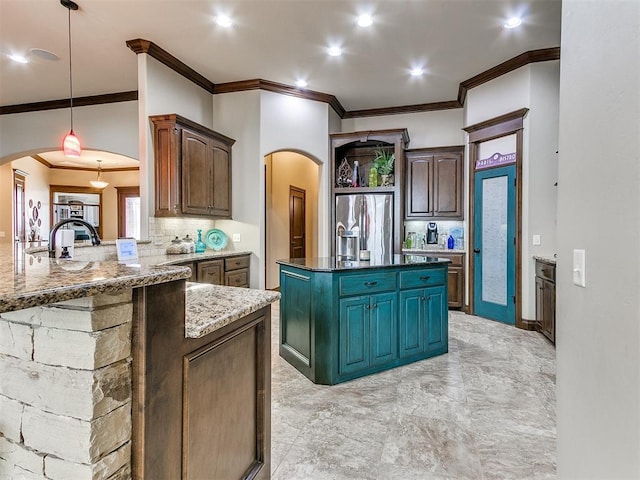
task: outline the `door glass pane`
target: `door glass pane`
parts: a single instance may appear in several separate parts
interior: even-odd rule
[[[493,178],[484,179],[482,185],[482,300],[501,305],[507,305],[507,218],[508,208],[507,199],[508,179],[507,175]]]
[[[140,197],[126,197],[125,202],[125,236],[131,238],[140,239]]]

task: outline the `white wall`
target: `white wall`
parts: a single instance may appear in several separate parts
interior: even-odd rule
[[[562,31],[559,148],[557,304],[557,406],[558,476],[562,479],[640,479],[640,249],[640,55],[639,46],[640,2],[564,0],[562,8]],[[586,249],[586,289],[572,284],[572,249]],[[605,226],[604,234],[597,234],[593,228],[599,223]],[[612,234],[621,243],[612,242]]]
[[[342,131],[348,132],[388,129],[408,128],[410,141],[408,148],[414,148],[444,146],[461,145],[465,142],[463,127],[464,109],[447,110],[383,116],[346,119],[342,121]]]
[[[215,226],[226,232],[231,237],[234,233],[241,234],[241,241],[232,247],[237,250],[251,250],[254,254],[251,258],[251,278],[250,285],[254,288],[264,288],[264,259],[262,255],[264,242],[264,157],[260,151],[260,91],[249,91],[217,95],[213,95],[213,120],[216,130],[236,140],[232,148],[232,220],[215,220]]]
[[[74,107],[74,130],[81,142],[82,147],[86,149],[99,150],[125,155],[134,158],[138,158],[137,111],[137,102],[133,101],[81,107]],[[0,164],[33,153],[61,149],[63,137],[69,132],[69,108],[5,115],[0,115]]]
[[[527,65],[469,91],[465,108],[465,125],[472,125],[523,108],[530,108],[524,120],[522,159],[523,163],[522,194],[522,273],[521,277],[522,291],[522,318],[530,320],[535,319],[535,275],[533,255],[555,254],[556,220],[556,197],[554,184],[557,179],[557,149],[559,61],[551,61]],[[540,234],[544,243],[540,246],[532,247],[532,234]],[[468,189],[465,195],[468,199]]]

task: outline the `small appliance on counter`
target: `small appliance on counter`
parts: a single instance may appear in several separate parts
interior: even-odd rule
[[[433,222],[429,222],[427,225],[426,230],[426,243],[429,244],[437,244],[438,242],[438,236],[437,223]]]
[[[56,235],[55,258],[64,258],[69,259],[73,258],[74,248],[75,234],[75,230],[62,228],[57,231]]]

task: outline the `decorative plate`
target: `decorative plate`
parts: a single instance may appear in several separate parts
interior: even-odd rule
[[[220,250],[224,248],[227,244],[227,237],[225,233],[221,230],[215,228],[206,232],[205,236],[204,241],[208,247],[214,250]]]

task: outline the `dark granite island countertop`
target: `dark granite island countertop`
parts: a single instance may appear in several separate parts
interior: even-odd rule
[[[450,264],[451,260],[431,255],[401,255],[395,254],[386,259],[373,259],[369,261],[360,261],[340,260],[335,257],[323,257],[284,259],[275,262],[281,265],[286,265],[311,271],[324,272],[330,272],[354,270],[382,269],[400,267],[414,267],[418,268],[426,266],[434,266],[440,264]]]

